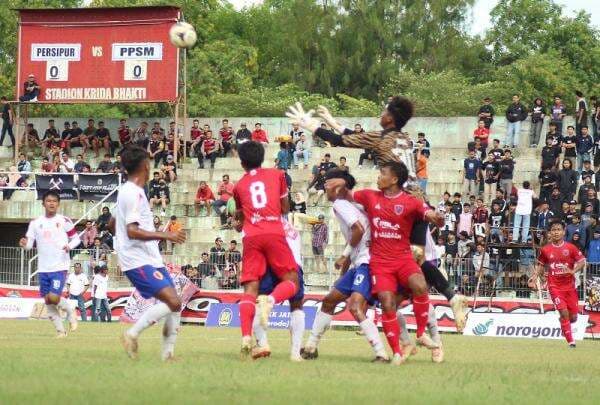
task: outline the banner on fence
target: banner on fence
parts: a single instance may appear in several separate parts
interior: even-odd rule
[[[476,336],[522,338],[557,339],[564,339],[562,334],[558,316],[554,313],[540,314],[514,314],[492,313],[471,313],[468,318],[466,326],[463,335]],[[579,315],[576,323],[572,324],[572,332],[574,340],[583,340],[588,322],[588,315]]]
[[[27,319],[33,316],[37,310],[36,306],[45,306],[42,298],[27,298],[5,297],[0,297],[0,318],[7,319]]]
[[[78,181],[79,199],[84,200],[99,201],[101,200],[119,186],[119,174],[104,174],[102,175],[78,174]],[[106,200],[111,202],[116,201],[117,193],[114,193]]]
[[[240,328],[239,308],[238,304],[233,304],[211,303],[205,323],[206,327],[231,327]],[[290,321],[290,307],[286,305],[275,305],[269,316],[269,329],[288,329]],[[311,329],[316,315],[317,307],[304,307],[305,317],[305,329]]]
[[[211,290],[201,290],[194,293],[182,311],[182,320],[186,322],[203,323],[206,319],[211,303],[238,303],[242,296],[241,291]],[[539,305],[537,301],[525,299],[496,298],[490,306],[487,302],[479,302],[475,309],[474,313],[527,314],[539,314]],[[430,302],[434,306],[440,330],[445,331],[455,331],[453,313],[447,300],[440,296],[430,296]],[[123,312],[132,293],[132,288],[109,289],[108,296],[113,319],[118,319]],[[39,297],[38,287],[27,287],[16,285],[0,284],[0,296]],[[335,309],[332,325],[357,325],[347,308],[345,303],[341,303]],[[587,329],[588,334],[600,334],[600,312],[589,312],[589,317]],[[319,309],[325,294],[309,294],[305,295],[304,308],[313,307]],[[415,321],[412,315],[412,305],[404,303],[403,311],[406,315],[409,328],[415,328]],[[557,318],[552,302],[548,301],[544,304],[544,310]],[[90,296],[87,292],[85,296],[87,301],[86,306],[90,306]],[[584,309],[583,302],[580,302],[580,312]]]
[[[590,277],[586,282],[586,296],[585,309],[588,311],[600,312],[600,277]]]
[[[56,191],[60,196],[61,200],[72,200],[77,199],[77,193],[75,188],[74,175],[70,174],[50,174],[46,175],[40,174],[36,174],[35,177],[37,196],[38,199],[41,199],[44,193],[49,190]]]

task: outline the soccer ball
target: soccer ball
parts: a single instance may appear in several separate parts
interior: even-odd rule
[[[175,46],[179,48],[191,48],[195,44],[197,40],[197,36],[196,32],[194,28],[191,24],[183,22],[178,22],[170,27],[169,35],[171,43]]]

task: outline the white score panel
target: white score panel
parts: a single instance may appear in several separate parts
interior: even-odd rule
[[[63,59],[61,60],[48,60],[46,63],[46,81],[68,81],[68,60]]]
[[[124,80],[133,81],[138,80],[142,80],[142,81],[146,80],[147,76],[147,60],[124,60]]]

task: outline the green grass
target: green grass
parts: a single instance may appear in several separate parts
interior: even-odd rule
[[[371,351],[363,338],[350,331],[329,331],[321,343],[319,360],[297,364],[288,361],[289,334],[285,331],[270,331],[272,358],[243,364],[238,359],[239,331],[235,329],[209,329],[197,326],[184,326],[179,336],[176,352],[179,359],[177,363],[163,364],[159,359],[160,327],[151,328],[140,338],[140,360],[131,362],[124,354],[118,340],[122,325],[81,323],[79,330],[63,340],[54,339],[51,324],[46,321],[0,321],[0,403],[5,404],[160,403],[275,403],[279,404],[344,403],[377,404],[386,403],[484,403],[598,403],[600,396],[597,381],[600,371],[600,342],[585,340],[574,350],[568,349],[564,341],[525,340],[444,335],[446,361],[442,364],[432,364],[428,351],[422,350],[401,367],[370,363]]]

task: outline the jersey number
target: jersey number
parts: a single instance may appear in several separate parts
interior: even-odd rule
[[[251,196],[252,204],[255,209],[260,209],[266,207],[267,203],[267,196],[265,191],[265,187],[264,183],[260,181],[257,181],[250,184],[250,192]]]

